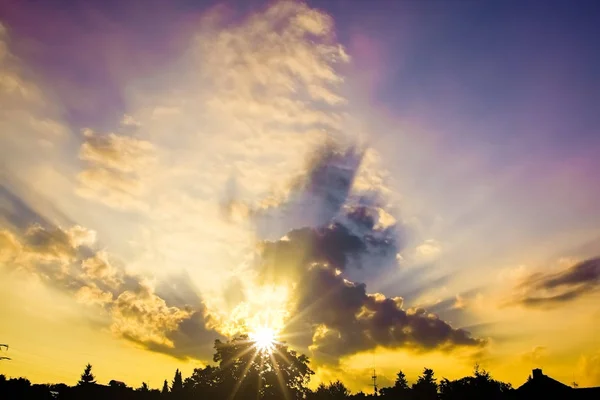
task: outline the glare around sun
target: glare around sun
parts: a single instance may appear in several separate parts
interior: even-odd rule
[[[260,327],[255,330],[249,334],[250,339],[254,342],[254,346],[256,347],[258,351],[265,353],[270,353],[273,351],[275,343],[276,343],[275,332],[272,328],[266,327]]]

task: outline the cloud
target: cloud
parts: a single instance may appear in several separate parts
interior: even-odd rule
[[[532,350],[524,354],[521,358],[526,362],[538,366],[542,365],[544,360],[548,357],[548,348],[544,346],[535,346]]]
[[[204,346],[208,334],[213,338],[219,335],[206,328],[204,319],[205,309],[198,297],[188,304],[182,301],[175,305],[167,304],[168,298],[161,297],[147,280],[140,276],[128,273],[124,268],[113,265],[105,251],[93,249],[96,239],[95,232],[77,225],[64,229],[60,227],[45,227],[34,223],[22,235],[6,230],[0,230],[0,262],[4,267],[25,271],[49,285],[65,293],[72,294],[78,302],[103,308],[110,318],[110,329],[116,335],[135,342],[147,348],[182,358],[194,357],[199,358],[210,356],[210,352]],[[195,352],[187,352],[194,347]]]
[[[168,338],[166,334],[177,330],[180,323],[192,316],[192,311],[175,307],[168,307],[163,299],[157,296],[151,287],[143,284],[135,291],[127,290],[119,294],[111,306],[112,323],[111,328],[114,332],[125,337],[132,338],[144,344],[149,343],[174,348],[174,342]]]
[[[441,251],[441,245],[437,240],[429,239],[415,248],[416,252],[419,256],[428,258],[437,256]]]
[[[289,229],[304,226],[314,226],[330,220],[337,214],[346,201],[352,187],[354,179],[362,159],[362,152],[352,147],[345,149],[336,148],[334,144],[329,143],[315,149],[313,156],[308,160],[306,170],[292,181],[285,198],[266,201],[264,207],[254,212],[254,218],[261,235],[276,222],[283,229]]]
[[[402,245],[400,234],[402,228],[391,215],[384,211],[385,202],[381,196],[373,196],[371,192],[353,190],[353,182],[361,163],[361,153],[354,148],[340,149],[328,144],[315,150],[316,157],[309,161],[304,174],[294,179],[287,197],[254,212],[252,218],[258,229],[259,236],[265,236],[262,232],[270,230],[283,239],[274,241],[265,240],[260,245],[262,259],[258,269],[262,278],[276,282],[303,275],[311,263],[320,263],[339,270],[374,268],[395,265],[395,257]],[[281,231],[286,228],[290,230],[286,233]]]
[[[209,104],[214,111],[233,112],[239,119],[250,119],[253,125],[311,125],[316,123],[329,128],[339,128],[340,118],[336,113],[326,112],[327,108],[320,110],[311,107],[308,101],[322,101],[325,106],[343,103],[344,99],[336,93],[337,87],[343,80],[334,68],[335,64],[347,62],[349,58],[341,46],[334,42],[333,22],[330,16],[314,9],[301,2],[281,1],[273,4],[263,12],[252,15],[242,24],[232,28],[219,30],[212,34],[205,32],[197,38],[200,52],[207,57],[206,68],[203,72],[212,82],[217,92]]]
[[[106,135],[99,136],[89,129],[85,129],[84,134],[85,140],[80,149],[79,158],[92,164],[98,167],[108,168],[127,173],[133,172],[137,172],[146,167],[154,161],[154,147],[150,142],[122,135],[118,135],[113,133]]]
[[[136,177],[124,174],[113,170],[101,168],[89,168],[79,173],[77,177],[79,185],[75,192],[81,197],[100,202],[116,209],[131,210],[147,210],[148,206],[141,197],[145,192],[144,184]]]
[[[134,118],[133,116],[126,114],[125,114],[122,119],[121,122],[122,125],[127,126],[133,127],[137,127],[141,126],[141,123]]]
[[[110,207],[95,210],[84,200],[74,216],[90,211],[92,221],[101,221],[113,211],[137,209],[144,231],[132,239],[141,255],[137,263],[158,272],[188,269],[189,276],[166,282],[164,275],[155,286],[141,275],[132,273],[90,239],[68,227],[39,222],[30,232],[14,230],[2,235],[2,257],[18,257],[22,267],[55,288],[74,295],[77,300],[107,312],[113,332],[150,349],[181,357],[196,357],[215,336],[266,303],[278,311],[295,302],[299,317],[288,316],[305,329],[303,340],[322,354],[338,355],[377,345],[426,349],[481,345],[481,341],[422,310],[403,309],[403,299],[368,293],[359,275],[397,268],[396,257],[405,245],[405,226],[390,203],[386,171],[380,167],[376,151],[355,140],[356,126],[349,126],[341,67],[350,59],[335,37],[331,17],[298,1],[279,1],[241,20],[229,21],[226,14],[208,14],[197,29],[192,45],[165,83],[157,76],[156,87],[166,86],[165,91],[151,92],[132,83],[130,102],[116,131],[103,134],[86,129],[76,144],[82,168],[69,166],[69,176],[77,175],[75,194]],[[221,208],[231,218],[224,222],[214,201],[229,178],[231,182]],[[128,250],[121,234],[121,221],[116,221],[114,242]],[[259,294],[264,285],[274,284],[273,294],[266,297]],[[228,291],[233,276],[241,282]],[[195,285],[204,285],[201,297]]]
[[[468,332],[453,328],[446,322],[423,309],[403,309],[403,298],[368,293],[364,283],[353,282],[349,277],[353,271],[364,270],[370,275],[387,266],[397,267],[397,255],[402,247],[402,224],[387,211],[385,196],[377,186],[353,186],[354,179],[361,165],[362,155],[353,148],[347,150],[329,145],[317,150],[314,162],[309,162],[304,175],[295,179],[287,198],[256,212],[256,221],[264,224],[264,215],[277,216],[276,220],[288,219],[286,226],[294,227],[277,241],[262,241],[257,268],[260,282],[290,285],[295,302],[288,329],[295,341],[308,342],[293,332],[310,332],[309,348],[321,359],[328,359],[335,363],[342,356],[379,347],[396,348],[402,347],[422,351],[453,349],[458,346],[478,347],[485,345],[485,341],[471,337]]]
[[[111,288],[116,288],[124,282],[119,275],[119,271],[108,261],[108,254],[104,251],[98,251],[91,257],[82,260],[81,265],[82,269],[87,277],[93,280],[101,281]]]
[[[381,347],[392,348],[404,347],[420,351],[427,351],[435,349],[451,349],[458,346],[483,346],[485,341],[473,338],[464,330],[452,328],[449,324],[421,308],[404,310],[402,298],[388,298],[379,294],[367,294],[366,285],[350,282],[329,268],[316,265],[309,270],[306,278],[299,286],[300,299],[298,303],[298,312],[302,314],[307,322],[321,327],[321,331],[314,334],[312,347],[313,351],[336,357]]]
[[[573,301],[590,294],[597,292],[600,287],[600,258],[593,258],[575,264],[559,272],[553,273],[534,273],[527,277],[521,284],[516,287],[517,293],[510,304],[520,304],[527,307],[537,307],[544,308],[557,307]]]
[[[156,150],[154,145],[147,141],[128,136],[111,133],[107,135],[98,135],[88,128],[83,131],[85,139],[79,150],[79,158],[87,163],[87,167],[78,175],[79,187],[76,192],[83,197],[100,201],[112,207],[124,209],[142,209],[147,207],[141,198],[145,193],[145,179],[149,173],[149,169],[156,161]]]

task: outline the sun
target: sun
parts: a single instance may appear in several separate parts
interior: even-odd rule
[[[267,327],[260,327],[249,333],[249,337],[254,343],[254,345],[259,352],[270,354],[273,352],[276,342],[277,344],[275,331],[271,328]]]

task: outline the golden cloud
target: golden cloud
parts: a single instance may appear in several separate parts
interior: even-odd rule
[[[157,296],[151,287],[143,284],[135,291],[128,290],[121,293],[111,305],[112,324],[110,329],[117,334],[145,344],[152,343],[169,347],[174,347],[173,341],[166,336],[167,333],[177,330],[180,323],[191,316],[194,312],[173,307],[168,307],[163,299]]]
[[[58,227],[47,228],[35,223],[29,227],[21,237],[7,230],[0,231],[0,262],[9,268],[20,268],[60,290],[73,294],[78,302],[92,306],[101,306],[108,314],[111,321],[111,330],[117,335],[148,346],[155,345],[173,347],[175,343],[168,336],[177,330],[180,323],[192,316],[197,310],[168,306],[165,300],[155,293],[152,287],[138,276],[130,274],[110,264],[106,251],[95,251],[92,247],[96,239],[95,232],[78,225],[65,229]],[[85,256],[91,252],[92,256]]]

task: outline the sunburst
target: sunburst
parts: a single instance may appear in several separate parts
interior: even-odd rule
[[[249,338],[254,344],[254,346],[259,352],[267,354],[271,354],[275,348],[275,344],[277,343],[275,330],[269,327],[263,326],[255,329],[249,333]]]

